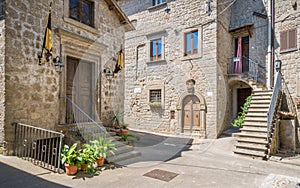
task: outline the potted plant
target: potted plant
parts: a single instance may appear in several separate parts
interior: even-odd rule
[[[113,139],[108,140],[104,137],[100,136],[99,139],[92,141],[91,140],[91,144],[93,144],[94,148],[94,156],[96,159],[97,165],[99,166],[103,166],[104,162],[104,160],[106,157],[108,153],[110,153],[114,155],[114,150],[116,150],[115,146],[116,145],[112,144]]]
[[[72,124],[73,122],[73,115],[71,114],[70,113],[67,117],[67,122],[68,124]]]
[[[95,162],[95,159],[94,154],[95,150],[93,146],[89,144],[83,144],[83,149],[81,149],[78,156],[78,160],[81,165],[81,170],[85,171],[88,169],[86,168],[92,169]]]
[[[77,173],[78,165],[78,151],[76,150],[77,144],[78,143],[74,143],[70,148],[68,145],[64,145],[64,146],[61,152],[61,160],[62,164],[64,164],[66,172],[69,175],[73,175]]]
[[[124,134],[121,136],[121,140],[126,144],[129,145],[133,145],[134,141],[138,141],[140,138],[139,137],[129,133],[128,134]]]

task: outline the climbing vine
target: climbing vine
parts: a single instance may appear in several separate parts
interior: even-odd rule
[[[249,106],[251,101],[252,96],[251,95],[247,97],[244,104],[243,105],[242,107],[241,105],[242,112],[239,112],[239,114],[237,118],[237,120],[236,118],[232,124],[234,127],[242,127],[242,125],[244,122],[244,120],[246,116],[248,109]]]

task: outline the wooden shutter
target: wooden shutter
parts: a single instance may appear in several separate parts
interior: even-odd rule
[[[289,49],[293,49],[297,48],[297,32],[296,28],[289,30],[288,35],[288,47]]]
[[[297,28],[292,28],[294,29],[291,29],[283,31],[280,32],[280,51],[284,52],[286,51],[293,50],[297,49]]]
[[[281,51],[285,51],[287,48],[287,33],[289,32],[285,31],[281,31],[280,34],[280,49]]]

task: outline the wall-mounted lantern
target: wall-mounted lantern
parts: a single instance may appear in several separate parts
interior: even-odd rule
[[[282,64],[281,60],[275,60],[275,68],[277,72],[280,72],[281,70],[281,64]]]
[[[53,58],[53,62],[55,67],[56,67],[56,71],[59,72],[61,72],[61,68],[65,66],[64,65],[61,61],[60,57],[59,56],[55,56],[57,57]]]

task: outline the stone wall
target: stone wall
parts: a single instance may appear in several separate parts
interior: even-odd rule
[[[250,30],[249,47],[249,56],[250,60],[258,64],[262,67],[264,67],[264,71],[260,68],[260,73],[261,81],[265,79],[266,70],[267,64],[266,66],[267,46],[267,40],[268,22],[266,18],[267,14],[267,11],[263,0],[253,1],[249,1],[246,3],[242,0],[238,0],[233,4],[232,8],[231,19],[229,28],[231,29],[236,28],[242,26],[246,24],[254,24]],[[254,13],[258,13],[263,16],[258,16]]]
[[[231,12],[231,8],[225,8],[229,6],[229,3],[225,1],[218,1],[218,13],[222,15],[220,15],[217,20],[217,56],[217,79],[218,83],[217,88],[217,107],[218,111],[217,112],[217,133],[218,135],[222,134],[223,130],[227,128],[230,124],[232,109],[230,104],[231,98],[230,92],[228,87],[227,66],[229,62],[228,61],[232,55],[233,51],[233,44],[232,35],[228,32],[230,21]]]
[[[11,149],[13,138],[13,129],[10,124],[15,121],[49,129],[53,129],[56,124],[60,122],[60,114],[64,108],[61,102],[60,96],[65,95],[66,75],[67,69],[66,65],[59,73],[53,64],[47,63],[39,67],[37,55],[41,50],[43,38],[48,16],[49,0],[30,1],[25,2],[19,1],[7,1],[6,12],[5,58],[6,82],[5,89],[6,93],[5,104],[6,109],[8,109],[5,113],[5,139],[9,142],[8,149]],[[112,82],[103,77],[100,77],[102,70],[102,65],[114,67],[116,61],[111,61],[112,58],[117,58],[117,54],[123,41],[125,29],[120,23],[119,19],[113,11],[110,11],[106,3],[102,0],[95,0],[95,28],[90,27],[70,19],[66,17],[68,8],[63,6],[69,1],[65,0],[63,1],[54,1],[52,7],[52,23],[53,51],[54,57],[61,54],[63,63],[66,63],[67,56],[72,56],[80,59],[92,61],[97,64],[96,76],[95,80],[100,81],[100,88],[101,95],[94,100],[100,102],[97,109],[99,116],[105,118],[110,119],[105,114],[110,113],[116,108],[124,108],[122,103],[124,94],[124,73],[119,74],[114,78]],[[69,35],[74,36],[74,40],[68,39],[66,35],[60,35],[57,30],[63,31]],[[79,39],[83,44],[77,43]]]
[[[214,1],[212,5],[213,9],[212,13],[209,17],[206,12],[205,5],[206,1],[202,0],[183,0],[171,1],[166,4],[154,7],[149,6],[149,0],[142,5],[137,1],[132,0],[130,1],[119,1],[121,7],[125,13],[130,15],[129,19],[134,21],[136,25],[136,30],[131,32],[126,33],[125,46],[126,52],[125,63],[126,61],[125,83],[125,121],[131,128],[140,129],[157,132],[174,133],[180,133],[182,124],[181,101],[187,93],[186,81],[190,79],[195,79],[195,93],[199,94],[205,99],[206,111],[206,137],[213,138],[217,136],[216,126],[217,122],[217,106],[216,102],[217,98],[217,54],[216,45],[217,31],[216,33],[217,24],[213,19],[216,15],[216,2]],[[201,38],[200,47],[200,53],[190,59],[183,56],[184,33],[193,29],[197,29]],[[164,60],[157,62],[149,62],[149,48],[150,40],[156,37],[163,37],[163,52]],[[148,105],[148,96],[150,88],[157,88],[162,89],[163,95],[162,108],[153,108]],[[175,119],[170,118],[170,111],[175,111]],[[166,8],[170,9],[169,14],[165,10]]]
[[[300,59],[299,44],[300,38],[299,25],[300,21],[299,14],[299,2],[296,1],[285,1],[275,0],[275,41],[276,39],[275,46],[275,54],[276,52],[275,60],[278,59],[282,61],[282,71],[283,77],[287,86],[285,91],[286,93],[286,97],[292,97],[294,101],[294,104],[297,104],[297,98],[299,102],[300,94]],[[286,52],[284,53],[280,51],[280,32],[289,28],[294,28],[297,27],[297,35],[296,39],[297,43],[297,49],[292,51]],[[299,128],[300,112],[298,105],[297,114],[298,121],[295,121],[295,126]],[[297,2],[296,6],[294,8],[293,6],[295,2]],[[290,106],[289,111],[293,111]],[[299,137],[297,142],[299,144]],[[286,92],[289,91],[290,95]]]
[[[4,124],[5,110],[5,103],[4,105],[5,97],[5,20],[0,20],[0,154],[2,154],[4,146],[5,140]]]

